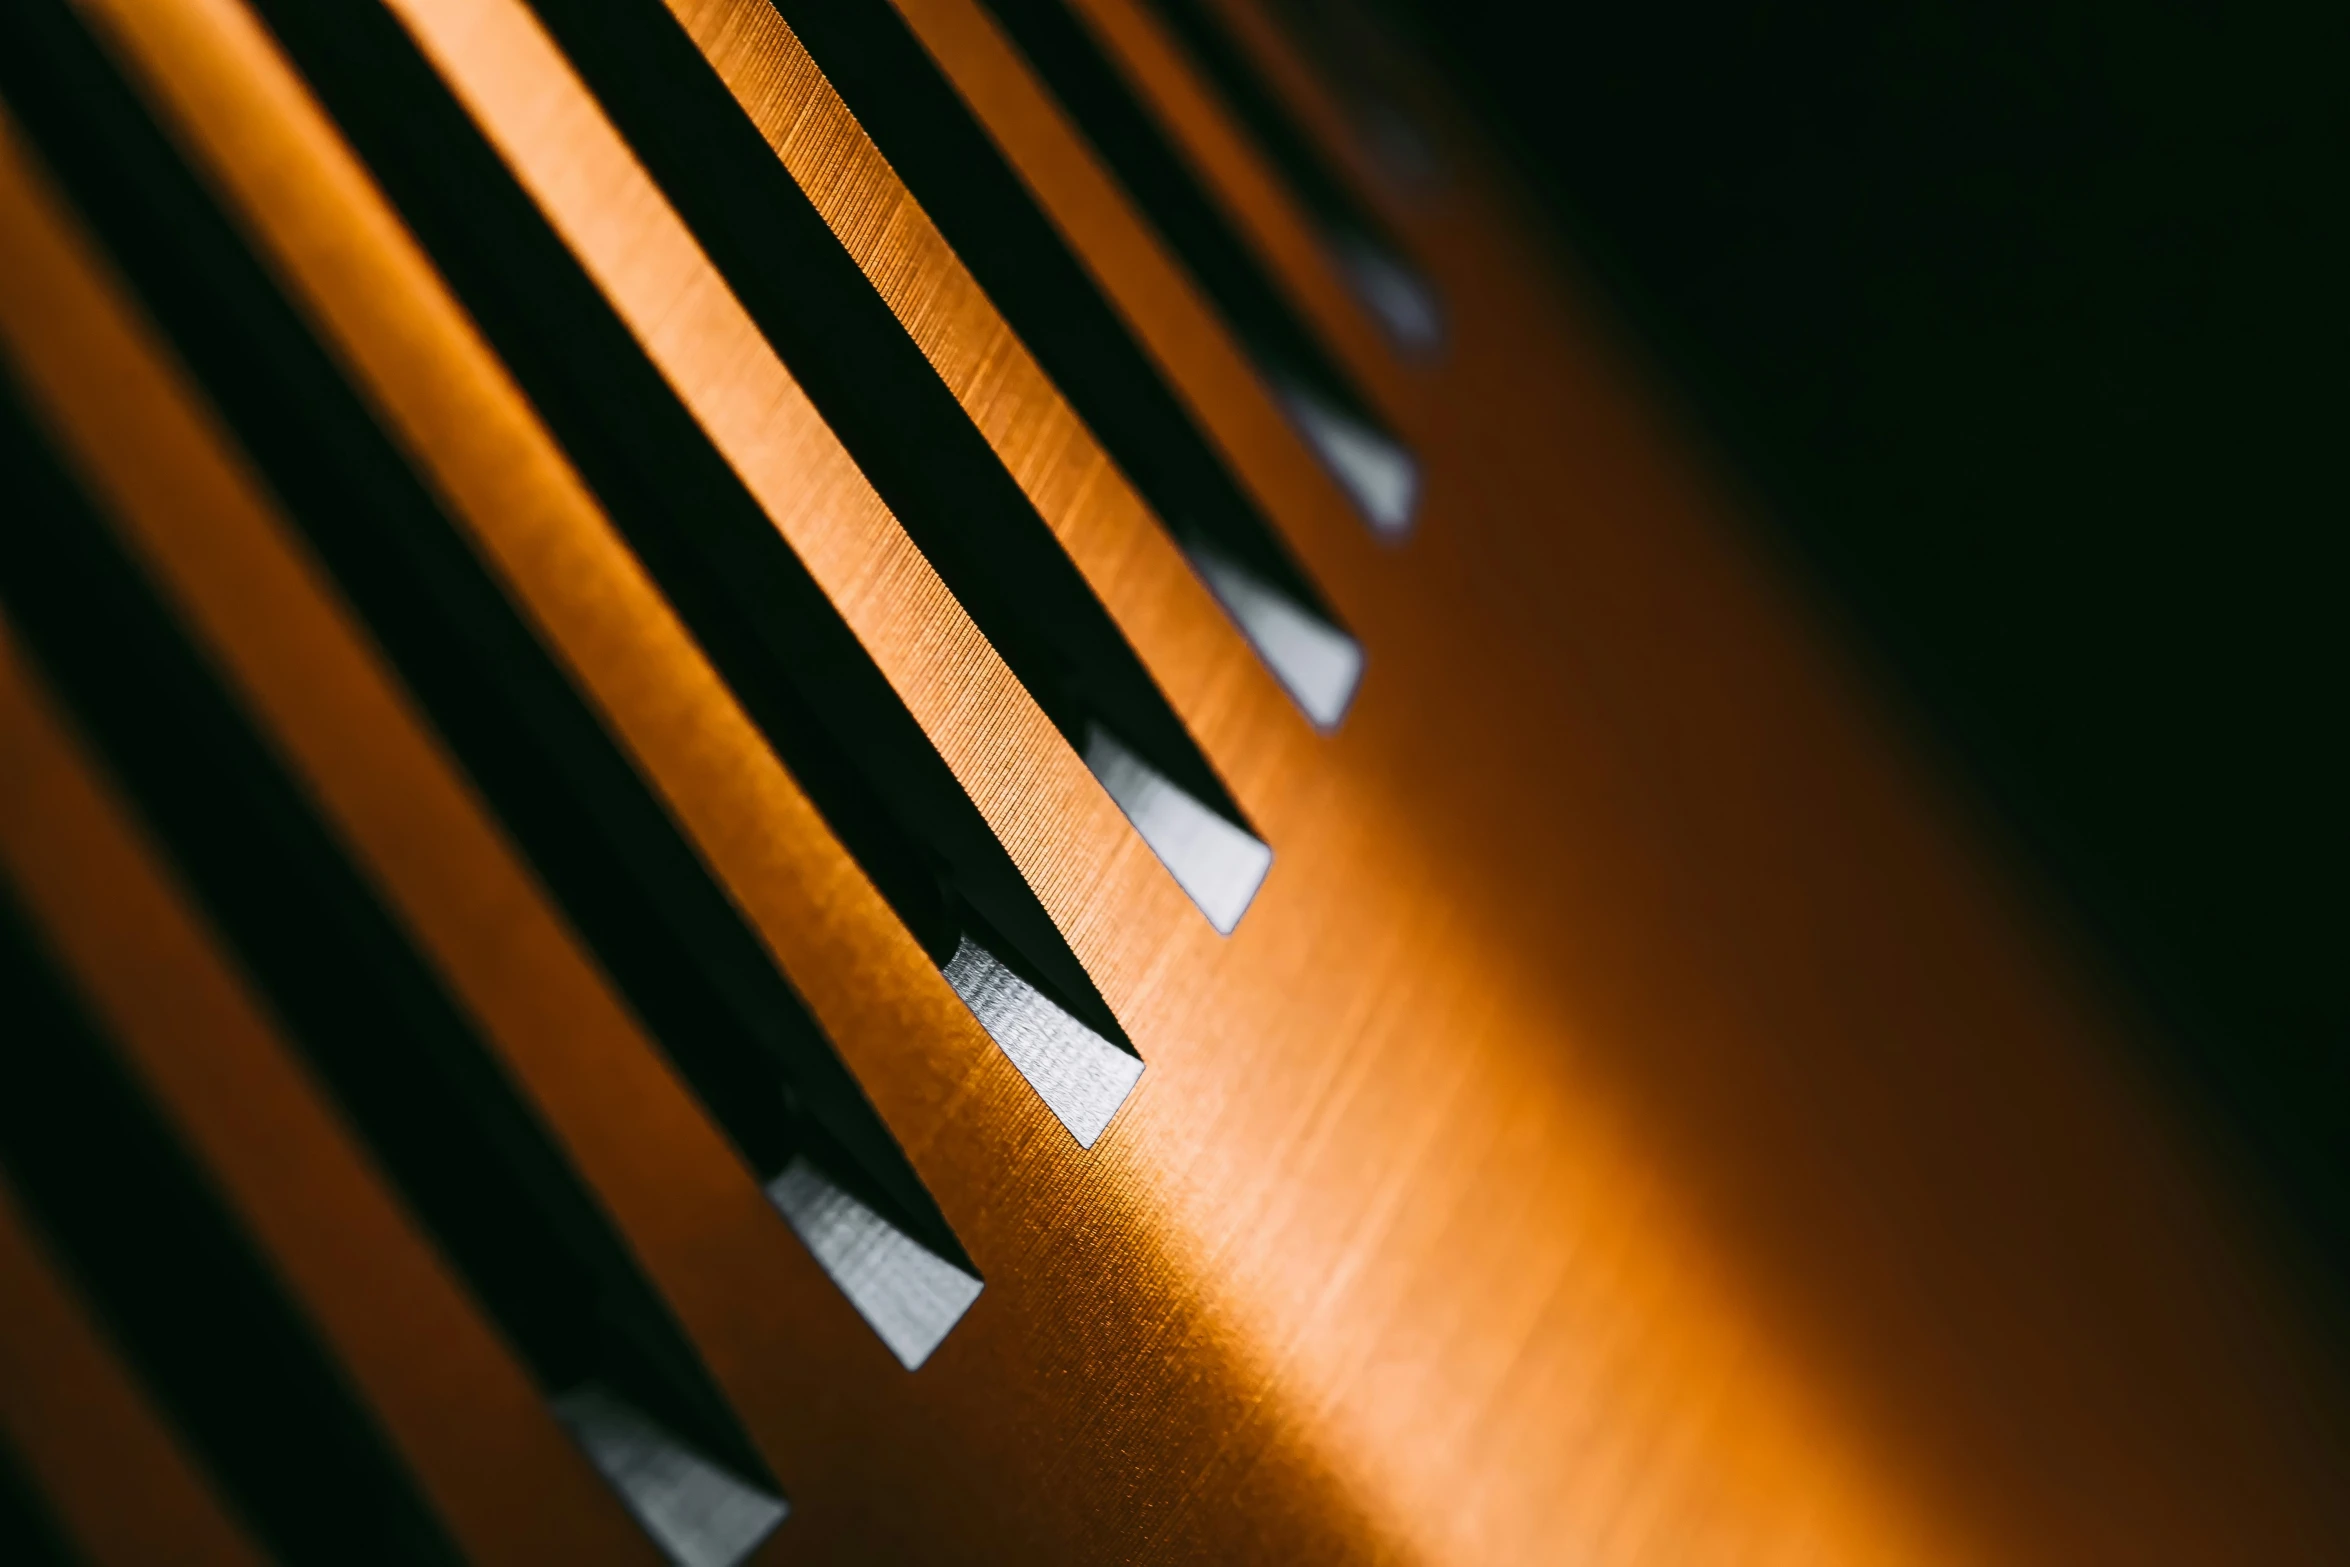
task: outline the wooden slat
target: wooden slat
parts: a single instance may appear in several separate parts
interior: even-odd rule
[[[1142,0],[1067,0],[1124,73],[1128,83],[1174,140],[1288,294],[1385,413],[1412,439],[1424,422],[1422,378],[1380,335],[1371,319],[1351,293],[1310,218],[1279,172],[1163,23]]]
[[[1341,601],[1351,603],[1350,584],[1376,557],[1354,508],[1300,438],[1213,309],[977,0],[891,0],[904,19],[972,110],[1188,408],[1272,515],[1280,518],[1294,546]]]
[[[5,1182],[0,1180],[0,1432],[72,1541],[97,1567],[141,1567],[167,1560],[199,1567],[260,1567],[265,1561],[121,1361],[25,1219]]]
[[[11,652],[1,688],[11,796],[0,816],[0,855],[70,971],[145,1078],[224,1182],[467,1549],[483,1559],[649,1561],[641,1538],[547,1412],[538,1392],[469,1302],[257,1005]],[[235,525],[268,528],[267,505],[204,411],[109,283],[0,126],[0,215],[8,240],[0,335],[19,374],[97,490],[141,512],[138,524],[204,541]]]
[[[826,591],[954,771],[1116,1008],[1118,976],[1097,966],[1108,946],[1090,928],[1095,882],[1154,873],[1148,853],[894,519],[546,35],[519,0],[474,5],[443,0],[398,0],[392,7],[754,497]],[[717,870],[734,883],[744,813],[696,809],[708,785],[674,777],[677,747],[649,734],[631,737]],[[566,627],[547,598],[548,567],[507,556],[508,576],[595,689],[618,688],[620,671]],[[488,550],[505,553],[511,531],[480,479],[450,464],[442,473]],[[456,451],[426,434],[419,443],[429,459],[447,463]],[[395,417],[444,419],[438,403],[396,408]],[[630,733],[632,715],[614,708],[616,726]],[[760,917],[747,886],[735,892]]]
[[[553,1419],[542,1396],[475,1309],[233,972],[11,656],[3,692],[10,797],[0,815],[0,853],[94,1006],[229,1189],[468,1552],[484,1560],[651,1562],[651,1547]],[[339,708],[369,743],[338,757],[374,789],[399,788],[421,771],[427,796],[446,811],[471,813],[472,805],[216,423],[120,295],[11,139],[0,141],[0,223],[7,225],[0,338],[34,403],[127,543],[233,652],[268,663],[272,717],[310,701]],[[474,905],[482,964],[502,968],[516,945],[505,925],[529,920],[544,942],[565,940],[509,859],[504,881]],[[710,1160],[748,1191],[765,1253],[796,1253],[796,1244],[737,1167]],[[470,843],[504,855],[477,815],[466,814],[440,843],[395,845],[423,860]],[[645,1062],[647,1119],[666,1089],[673,1119],[712,1137],[673,1081]],[[609,1025],[643,1057],[648,1049],[608,998]],[[601,984],[568,946],[561,959],[584,988]],[[388,749],[407,762],[368,772]]]
[[[917,954],[739,708],[404,229],[249,13],[222,0],[119,5],[103,0],[91,7],[220,180],[256,238],[513,595],[569,668],[842,1050],[877,1049],[912,1071],[867,1080],[878,1101],[894,1089],[910,1122],[877,1105],[912,1154],[974,1071],[992,1072],[992,1048],[957,1058],[953,1048],[981,1037],[937,976],[884,989],[856,981],[865,964],[894,969]],[[1041,859],[1067,878],[1090,879],[1105,861],[1156,875],[1146,853],[938,583],[757,338],[528,19],[512,9],[480,12],[489,44],[515,44],[525,65],[555,64],[540,132],[552,152],[578,152],[565,177],[613,189],[603,232],[663,279],[696,289],[668,318],[681,353],[708,351],[706,392],[737,424],[767,495],[831,551],[835,596],[919,715],[954,732],[952,759],[1037,881]],[[1115,851],[1089,857],[1055,828],[1073,810]],[[1009,721],[954,725],[949,717],[976,706]]]
[[[1007,324],[782,18],[763,0],[672,0],[670,7],[742,108],[918,346],[1070,554],[1209,754],[1232,776],[1238,745],[1262,727],[1256,715],[1272,697],[1252,678],[1236,636],[1168,535]]]
[[[142,1078],[206,1160],[470,1555],[482,1561],[529,1562],[549,1559],[650,1564],[655,1558],[548,1413],[535,1389],[466,1299],[261,1012],[37,687],[13,645],[0,645],[0,735],[10,783],[0,861],[69,973]]]
[[[2350,1537],[2337,1464],[2341,1385],[2209,1172],[2114,1058],[2116,1027],[1738,536],[1735,515],[1471,159],[1426,213],[1395,218],[1454,306],[1455,338],[1418,427],[1431,468],[1429,514],[1407,555],[1383,562],[1165,260],[1129,248],[1141,231],[976,5],[902,0],[927,44],[1042,196],[1194,407],[1295,536],[1385,671],[1332,742],[1269,748],[1251,808],[1281,841],[1284,869],[1226,945],[1170,945],[1145,881],[1108,875],[1086,890],[1087,944],[1152,1062],[1148,1083],[1089,1162],[1022,1138],[1019,1093],[933,1114],[961,1059],[854,1023],[928,996],[878,938],[834,979],[796,967],[895,1126],[937,1128],[922,1167],[990,1277],[986,1302],[917,1377],[866,1378],[856,1343],[790,1298],[709,1291],[694,1321],[808,1504],[792,1547],[819,1558],[1514,1562],[1635,1559],[2335,1560]],[[338,178],[264,135],[278,88],[235,75],[213,89],[213,137],[297,180]],[[657,1237],[653,1203],[628,1214],[659,1272],[734,1269],[719,1225],[702,1253]],[[148,40],[151,75],[212,69],[201,32]],[[456,400],[486,446],[509,438]],[[359,232],[318,217],[320,248]]]

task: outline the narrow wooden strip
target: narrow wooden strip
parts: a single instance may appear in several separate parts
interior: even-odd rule
[[[1303,442],[1206,301],[977,0],[891,0],[1183,400],[1270,514],[1280,518],[1293,541],[1322,575],[1358,541],[1361,529],[1352,505]]]
[[[4,1181],[0,1181],[0,1432],[72,1541],[98,1567],[144,1567],[164,1559],[194,1567],[259,1567],[264,1561],[90,1319],[86,1307],[29,1226]]]
[[[844,1334],[863,1330],[560,921],[255,480],[72,243],[28,200],[13,200],[0,321],[57,438],[133,556],[146,567],[335,832],[594,1188],[763,1444],[778,1448],[793,1425],[778,1324],[792,1319],[788,1303],[844,1318]],[[341,1227],[354,1194],[319,1211],[294,1210],[318,1245],[319,1290],[350,1288],[351,1332],[381,1332],[385,1414],[432,1382],[406,1387],[390,1371],[458,1330],[374,1317],[395,1294],[368,1289],[373,1258],[396,1244],[388,1218],[371,1237]],[[467,1454],[510,1420],[470,1420],[425,1401],[414,1408],[418,1466],[448,1461],[447,1484],[479,1487],[502,1471],[497,1453]],[[255,1158],[256,1204],[299,1163],[223,1135],[218,1159]],[[90,899],[121,878],[57,870],[58,886]],[[520,1549],[515,1560],[586,1559],[593,1535],[573,1547]],[[582,1502],[556,1511],[596,1519],[602,1489],[581,1469]],[[110,951],[106,915],[88,912],[90,964]],[[52,813],[30,803],[7,812],[10,823],[45,823]],[[323,1190],[305,1174],[284,1195],[297,1202]],[[506,1402],[538,1397],[511,1372]],[[495,1496],[475,1496],[489,1529]]]
[[[1159,522],[1018,338],[782,18],[766,0],[668,0],[676,15],[736,100],[945,383],[1079,567],[1203,744],[1215,751],[1249,726],[1226,722],[1240,672],[1231,630]]]
[[[201,922],[30,681],[13,649],[0,646],[0,719],[10,797],[0,804],[0,857],[104,1023],[214,1170],[467,1548],[487,1560],[643,1560],[643,1544],[547,1413],[538,1392],[479,1316],[205,932]],[[28,390],[97,487],[139,508],[143,524],[233,554],[237,533],[272,528],[267,502],[96,263],[0,121],[0,338]],[[523,1485],[552,1500],[550,1505],[520,1503]],[[268,606],[246,601],[247,620],[259,624]]]
[[[193,146],[381,416],[591,699],[854,1067],[861,1045],[923,1075],[906,1085],[927,1116],[938,1116],[975,1064],[951,1051],[977,1035],[942,984],[905,978],[914,949],[769,750],[395,214],[252,15],[233,0],[84,0]],[[1156,875],[1145,850],[887,514],[529,15],[511,3],[409,14],[488,76],[504,126],[535,159],[543,203],[590,226],[565,238],[616,273],[598,281],[637,307],[633,327],[656,334],[654,361],[690,372],[694,406],[828,590],[1083,956],[1090,889],[1105,874]],[[915,1151],[935,1127],[895,1119],[882,1082],[861,1073],[903,1146]]]
[[[1411,379],[1350,292],[1329,251],[1280,174],[1147,5],[1133,0],[1067,0],[1122,70],[1135,91],[1190,160],[1289,295],[1390,418],[1407,419],[1415,410]]]

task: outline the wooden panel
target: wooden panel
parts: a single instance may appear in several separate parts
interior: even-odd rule
[[[760,485],[1028,873],[1151,1065],[1090,1159],[1061,1139],[776,770],[383,203],[234,0],[87,0],[382,412],[495,555],[516,589],[662,785],[866,1084],[990,1282],[970,1319],[919,1374],[897,1374],[822,1286],[553,923],[404,712],[310,640],[228,654],[386,890],[518,1067],[661,1278],[795,1500],[774,1552],[816,1559],[1545,1562],[1566,1559],[2334,1560],[2349,1549],[2340,1380],[2224,1185],[2126,1065],[2119,1022],[1747,537],[1734,504],[1525,227],[1472,139],[1440,122],[1450,180],[1407,201],[1365,184],[1445,294],[1453,335],[1443,359],[1378,381],[1428,468],[1425,513],[1404,553],[1376,548],[1193,291],[974,0],[896,0],[902,13],[1365,643],[1372,671],[1343,730],[1319,737],[1195,620],[1199,599],[1069,535],[1086,572],[1280,856],[1239,932],[1218,941],[1139,850],[828,443],[649,185],[516,6],[402,6],[477,109],[698,414],[767,464]],[[261,633],[227,623],[251,585],[220,592],[206,628],[225,648]],[[1277,70],[1344,163],[1343,126]],[[1153,101],[1177,119],[1214,110],[1176,92]]]
[[[1430,462],[1430,501],[1406,576],[1345,587],[1366,641],[1394,680],[1363,718],[1407,708],[1388,786],[1424,806],[1414,832],[1492,948],[1513,950],[1560,1012],[1550,1047],[1522,1036],[1503,1053],[1558,1073],[1576,1099],[1609,1105],[1673,1198],[1728,1317],[1769,1345],[1815,1417],[1844,1433],[1867,1490],[1919,1520],[1925,1540],[2002,1559],[2226,1559],[2252,1534],[2289,1559],[2321,1558],[2344,1526],[2322,1475],[2342,1442],[2340,1379],[2221,1172],[2153,1097],[2122,1044],[2132,1019],[2087,981],[1995,844],[1917,764],[1902,728],[1759,550],[1707,456],[1659,414],[1663,401],[1496,175],[1498,161],[1459,113],[1434,115],[1444,177],[1406,189],[1388,182],[1245,0],[1219,6],[1437,279],[1452,319],[1447,353],[1396,381],[1396,415]],[[1680,1555],[1687,1521],[1629,1541],[1610,1521],[1664,1466],[1594,1470],[1594,1433],[1625,1428],[1590,1380],[1604,1333],[1570,1350],[1532,1313],[1503,1333],[1523,1358],[1476,1394],[1433,1377],[1478,1338],[1468,1308],[1414,1393],[1376,1400],[1370,1453],[1438,1559],[1541,1559],[1559,1537],[1633,1554]],[[925,36],[1008,148],[1038,139],[994,53],[964,21]],[[1126,44],[1159,79],[1155,106],[1193,147],[1233,134],[1164,46],[1128,14]],[[1294,287],[1334,321],[1348,302],[1291,247],[1269,246]],[[1728,1538],[1817,1542],[1811,1531],[1732,1511]],[[1441,1453],[1424,1432],[1439,1409],[1474,1437]],[[1206,156],[1201,164],[1241,209],[1247,175]],[[947,0],[905,0],[909,18],[966,9]],[[1133,13],[1129,0],[1084,0],[1088,14]]]

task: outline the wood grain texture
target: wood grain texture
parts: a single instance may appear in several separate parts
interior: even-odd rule
[[[1404,378],[1394,412],[1431,464],[1431,505],[1405,606],[1351,607],[1377,651],[1410,619],[1424,738],[1477,703],[1487,775],[1551,781],[1487,808],[1436,812],[1420,831],[1491,867],[1523,859],[1481,905],[1531,920],[1507,944],[1552,965],[1562,992],[1609,1024],[1584,1033],[1583,1070],[1637,1108],[1638,1145],[1670,1179],[1736,1302],[1880,1475],[1873,1488],[1910,1497],[1935,1534],[2003,1559],[2322,1559],[2340,1540],[2341,1382],[2235,1193],[2137,1076],[2121,1040],[2128,1012],[2088,981],[1985,835],[1916,764],[1896,721],[1760,556],[1703,453],[1670,427],[1613,330],[1561,283],[1572,275],[1493,176],[1499,160],[1435,101],[1447,179],[1406,190],[1383,184],[1335,104],[1248,0],[1218,0],[1235,33],[1439,280],[1455,330],[1450,353]],[[1299,299],[1335,328],[1348,304],[1327,267],[1263,233],[1285,221],[1262,168],[1237,168],[1214,99],[1128,0],[1083,0],[1151,101]],[[1431,1504],[1454,1544],[1537,1560],[1563,1494],[1519,1447],[1490,1467],[1525,1475],[1509,1533],[1488,1534]],[[1367,335],[1332,332],[1373,384],[1398,384]],[[1469,770],[1426,776],[1421,798],[1458,806]],[[1617,971],[1595,974],[1573,954],[1606,926]],[[1390,1461],[1411,1473],[1431,1451],[1398,1427]],[[1581,903],[1576,942],[1537,932]],[[1604,919],[1591,902],[1594,878],[1611,888]]]
[[[393,8],[891,677],[1125,1021],[1150,1068],[1091,1156],[1077,1151],[969,1020],[764,749],[335,131],[237,0],[85,0],[328,342],[599,706],[823,1021],[988,1278],[987,1293],[920,1373],[900,1373],[775,1223],[378,675],[367,718],[336,718],[256,657],[243,674],[301,759],[386,890],[541,1097],[701,1346],[795,1503],[772,1559],[1492,1563],[1592,1561],[2330,1561],[2350,1550],[2341,1380],[2223,1183],[2126,1064],[2120,1019],[1748,540],[1729,490],[1676,430],[1456,123],[1439,121],[1450,180],[1410,198],[1383,188],[1278,36],[1233,2],[1238,31],[1444,291],[1453,335],[1435,363],[1394,363],[1321,261],[1278,235],[1282,193],[1127,0],[1085,0],[1145,66],[1146,96],[1428,464],[1421,527],[1401,553],[1372,544],[1207,309],[975,0],[896,0],[900,12],[1369,651],[1370,673],[1343,730],[1316,736],[1260,674],[1037,379],[772,25],[735,0],[675,6],[793,170],[1041,507],[1278,857],[1232,939],[1206,929],[921,561],[518,0],[399,0]]]
[[[486,1562],[574,1561],[648,1565],[657,1559],[548,1411],[540,1391],[487,1324],[213,938],[159,852],[56,714],[0,623],[0,738],[11,795],[0,815],[0,866],[123,1057],[216,1177],[471,1558]],[[288,675],[334,681],[334,647],[284,638],[287,593],[302,594],[304,571],[264,493],[29,170],[0,122],[0,223],[8,262],[0,280],[0,344],[73,465],[87,475],[124,537],[199,624],[231,625]]]
[[[1352,505],[1296,433],[1205,297],[982,6],[959,0],[892,0],[900,16],[940,67],[1197,423],[1261,506],[1280,521],[1293,547],[1311,561],[1339,552],[1373,552]]]
[[[790,173],[1063,545],[1197,735],[1216,724],[1224,753],[1245,745],[1248,728],[1228,722],[1228,715],[1270,707],[1261,684],[1267,677],[1150,510],[1008,325],[773,7],[764,0],[675,0],[670,9]]]

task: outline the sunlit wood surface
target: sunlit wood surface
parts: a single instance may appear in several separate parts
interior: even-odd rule
[[[904,1373],[818,1273],[606,990],[354,630],[259,514],[169,548],[174,448],[87,450],[158,575],[564,1138],[722,1383],[793,1506],[760,1560],[862,1562],[2339,1561],[2350,1548],[2341,1386],[2265,1235],[2125,1051],[2132,1023],[1916,748],[1880,692],[1759,550],[1738,505],[1463,127],[1429,99],[1445,174],[1416,192],[1384,182],[1307,66],[1244,0],[1219,10],[1443,290],[1450,342],[1426,364],[1388,352],[1267,170],[1138,0],[1076,6],[1428,471],[1411,540],[1374,542],[976,0],[897,0],[898,8],[1369,650],[1354,711],[1325,736],[1290,706],[762,0],[674,0],[672,8],[1035,501],[1276,855],[1237,933],[1219,939],[1141,845],[865,484],[521,0],[391,0],[393,10],[880,662],[1130,1030],[1148,1069],[1100,1144],[1080,1151],[959,1005],[764,748],[318,104],[239,0],[81,0],[86,15],[660,791],[837,1044],[985,1275],[986,1292],[927,1366]],[[60,309],[112,286],[21,150],[0,187],[0,363],[63,443],[121,413],[71,394],[98,358]],[[639,1545],[603,1503],[570,1519],[616,1557]],[[24,757],[43,718],[11,687],[6,754]],[[551,1481],[502,1503],[557,1507]]]

